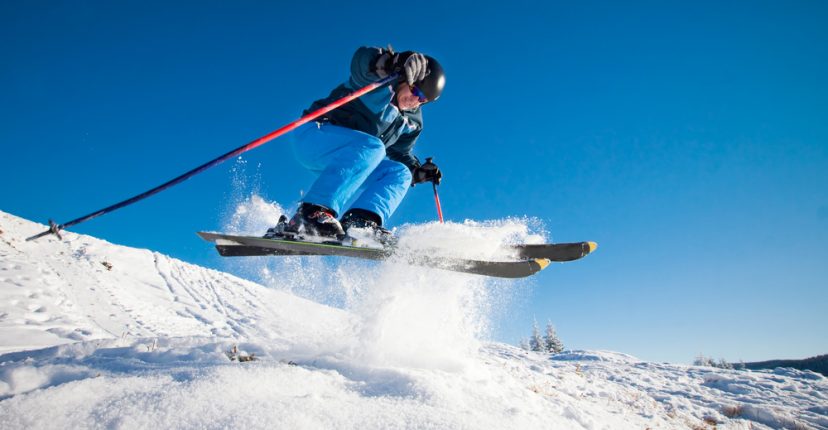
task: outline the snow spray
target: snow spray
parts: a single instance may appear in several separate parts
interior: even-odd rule
[[[358,352],[364,361],[398,366],[458,371],[463,370],[477,354],[481,339],[488,338],[493,330],[493,317],[511,302],[511,297],[516,292],[508,287],[521,282],[493,279],[480,276],[412,266],[393,259],[379,263],[358,300],[351,304],[350,310],[363,319],[357,336]],[[403,226],[397,233],[399,238],[398,254],[401,261],[406,261],[406,254],[420,255],[424,253],[474,259],[491,259],[502,251],[504,243],[524,242],[531,239],[525,224],[511,220],[497,222],[477,223],[468,221],[461,224],[435,222]]]
[[[539,224],[536,220],[507,219],[496,221],[440,224],[436,222],[400,226],[394,233],[399,237],[398,254],[401,258],[378,262],[334,257],[249,257],[224,259],[226,270],[269,287],[345,310],[352,315],[352,325],[344,330],[336,345],[328,345],[329,350],[318,350],[319,355],[347,356],[363,363],[381,366],[435,369],[462,372],[477,354],[481,341],[492,334],[495,316],[505,312],[528,281],[505,280],[413,266],[404,263],[406,255],[429,254],[475,259],[506,258],[503,245],[511,243],[543,243],[543,234],[532,234]],[[281,214],[292,215],[281,205],[269,202],[255,193],[240,192],[237,188],[232,197],[231,208],[226,212],[222,230],[234,234],[260,235],[275,224]],[[236,177],[233,187],[246,189],[248,184]]]

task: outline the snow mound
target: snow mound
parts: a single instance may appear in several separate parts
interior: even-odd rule
[[[828,381],[819,374],[783,369],[772,371],[739,371],[643,362],[625,354],[607,351],[573,351],[551,356],[527,352],[511,346],[484,342],[481,313],[486,313],[487,282],[470,275],[417,270],[394,264],[338,265],[335,259],[318,262],[301,259],[268,268],[273,284],[267,287],[213,270],[198,267],[154,252],[117,246],[88,236],[66,233],[63,240],[23,241],[45,227],[0,212],[0,411],[4,429],[99,428],[333,428],[356,429],[402,428],[663,429],[710,428],[755,429],[782,428],[828,428]],[[290,271],[292,266],[307,271],[319,266],[334,275],[313,274],[346,291],[343,310],[295,296],[303,278]],[[459,234],[468,225],[412,228]],[[260,204],[258,214],[271,214],[270,207]]]
[[[565,351],[563,352],[552,356],[552,360],[563,361],[602,361],[621,364],[635,364],[641,361],[631,355],[609,351]]]
[[[62,241],[52,237],[26,243],[25,238],[41,231],[44,227],[0,212],[0,259],[0,304],[0,351],[15,351],[82,341],[123,338],[183,336],[198,336],[243,339],[252,337],[290,344],[300,339],[294,334],[307,332],[302,315],[319,314],[319,323],[340,325],[346,315],[342,312],[220,272],[195,266],[151,251],[120,246],[87,236],[66,232]],[[276,308],[267,305],[272,302],[280,303]]]

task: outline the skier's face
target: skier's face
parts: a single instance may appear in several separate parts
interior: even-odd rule
[[[397,87],[397,104],[399,109],[404,110],[414,110],[422,104],[419,97],[413,94],[410,87],[405,83],[403,83]]]

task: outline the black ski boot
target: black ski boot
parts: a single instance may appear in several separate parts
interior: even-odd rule
[[[287,224],[287,217],[284,215],[280,215],[277,225],[268,229],[263,237],[263,238],[268,239],[282,239],[286,238],[285,231]]]
[[[397,240],[393,235],[391,231],[382,227],[380,216],[368,210],[354,208],[349,210],[342,218],[341,222],[343,230],[353,239],[358,239],[365,236],[365,234],[360,234],[360,230],[367,232],[370,238],[377,241],[384,246],[393,246]]]
[[[339,240],[344,239],[345,233],[340,223],[336,218],[335,213],[331,210],[323,206],[307,203],[302,203],[296,213],[284,227],[283,232],[284,236],[295,236],[302,232],[309,236],[316,236],[332,238]]]

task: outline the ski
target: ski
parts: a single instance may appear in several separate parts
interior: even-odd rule
[[[555,262],[564,262],[577,260],[588,255],[597,248],[597,243],[593,242],[576,242],[574,243],[542,244],[532,244],[512,245],[511,248],[515,250],[518,258],[528,259],[537,258],[545,258]]]
[[[204,240],[215,243],[219,252],[223,256],[289,255],[321,255],[342,256],[375,260],[381,260],[390,256],[394,251],[389,248],[364,247],[345,245],[337,241],[330,241],[316,242],[303,240],[283,239],[267,239],[259,237],[230,235],[205,232],[196,233]]]
[[[221,238],[229,240],[233,238],[244,238],[250,246],[242,247],[238,246],[232,249],[226,249],[226,256],[307,255],[340,255],[339,251],[343,250],[351,256],[373,259],[382,259],[394,253],[393,248],[373,248],[344,245],[337,241],[322,242],[320,243],[300,240],[278,239],[267,239],[255,237],[226,235],[214,233],[198,232],[199,236],[208,241],[213,242],[217,239]],[[548,259],[553,262],[565,262],[577,260],[586,256],[595,250],[598,245],[594,242],[576,242],[574,243],[542,244],[532,244],[510,245],[509,249],[514,253],[516,259]],[[257,247],[250,240],[262,240]]]
[[[571,244],[520,245],[512,246],[520,261],[485,261],[451,258],[433,257],[428,255],[406,256],[405,261],[409,264],[495,277],[512,278],[519,278],[532,275],[546,268],[551,261],[571,261],[581,258],[594,250],[597,245],[591,241]],[[228,257],[237,256],[306,256],[311,255],[326,256],[341,256],[373,260],[383,260],[401,257],[394,254],[394,248],[363,247],[343,244],[337,241],[317,242],[281,238],[267,239],[259,237],[230,235],[205,232],[197,232],[199,236],[205,240],[214,243],[220,255]]]

